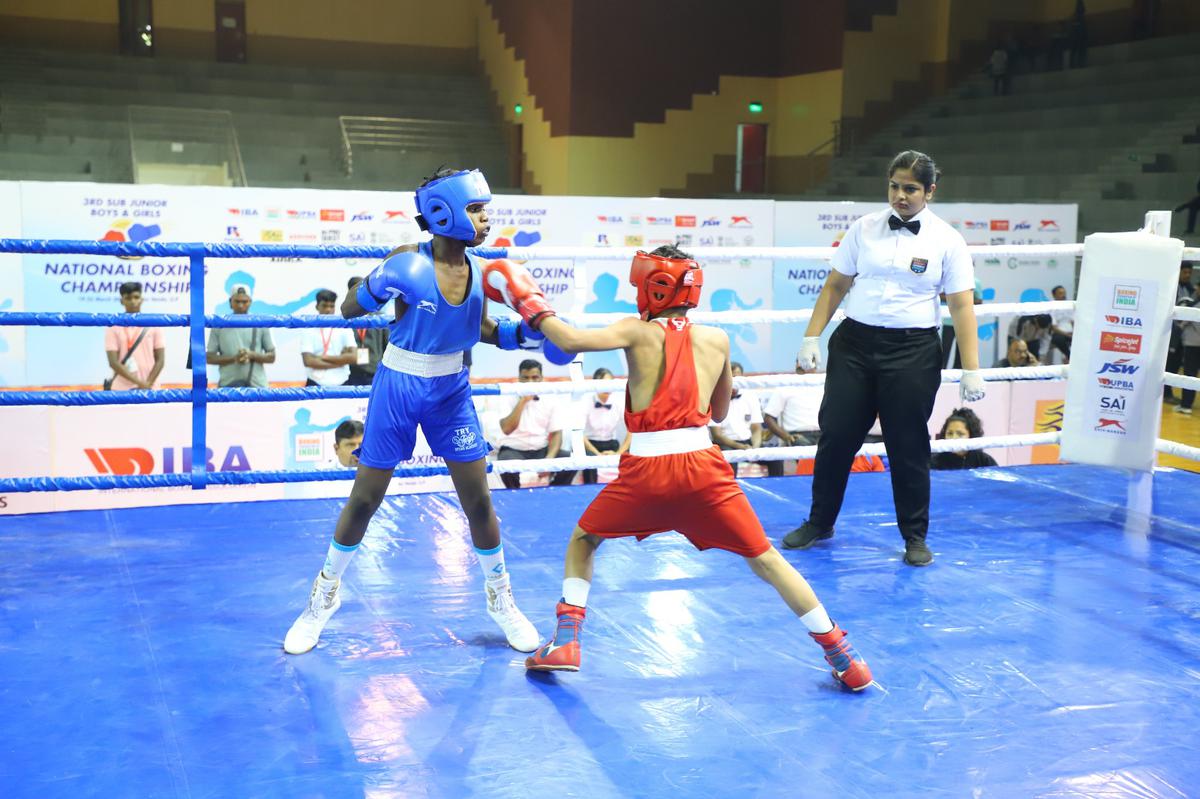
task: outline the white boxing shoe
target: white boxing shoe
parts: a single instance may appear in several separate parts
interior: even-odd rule
[[[503,631],[510,646],[519,652],[533,652],[538,646],[540,641],[535,628],[517,607],[511,589],[509,577],[506,573],[502,578],[495,580],[489,579],[485,581],[488,605],[488,613]]]
[[[340,579],[330,580],[319,573],[314,582],[307,607],[295,621],[285,636],[284,649],[288,654],[301,654],[309,651],[315,647],[324,628],[332,616],[341,606]]]

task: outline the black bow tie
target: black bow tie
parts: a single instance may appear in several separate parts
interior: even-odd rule
[[[597,400],[594,404],[595,408],[611,409],[612,405],[611,403],[602,403]]]
[[[732,398],[736,399],[740,397],[741,396],[739,391],[735,390],[732,394]]]
[[[916,220],[905,222],[895,215],[889,216],[888,223],[890,229],[894,231],[903,228],[907,229],[915,235],[919,233],[921,223]]]

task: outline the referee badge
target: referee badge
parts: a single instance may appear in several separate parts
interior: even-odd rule
[[[910,270],[916,274],[922,274],[926,272],[928,265],[928,259],[920,258],[913,258],[910,264]]]

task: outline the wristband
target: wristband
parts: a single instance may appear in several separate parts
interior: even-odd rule
[[[358,284],[356,291],[356,299],[360,307],[369,312],[378,311],[387,301],[376,298],[369,288],[369,279],[365,279]]]
[[[511,318],[497,319],[497,346],[503,350],[515,350],[519,348],[519,343],[518,332],[521,322]]]

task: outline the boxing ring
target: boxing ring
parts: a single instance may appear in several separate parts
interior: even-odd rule
[[[1062,464],[933,473],[930,544],[939,558],[930,570],[903,565],[887,473],[853,474],[833,546],[787,553],[871,664],[880,687],[856,696],[838,689],[788,608],[728,552],[697,553],[677,535],[608,543],[598,552],[581,673],[529,674],[485,614],[466,523],[452,493],[403,494],[385,498],[343,587],[344,605],[309,655],[284,656],[281,639],[304,597],[343,501],[320,498],[5,516],[2,527],[8,566],[0,593],[3,775],[15,796],[319,796],[328,797],[727,796],[1190,796],[1200,793],[1200,639],[1196,635],[1200,566],[1199,477],[1162,468],[1150,480],[1115,468]],[[204,315],[203,259],[287,254],[313,258],[382,257],[387,248],[0,240],[0,251],[187,256],[193,265],[190,315],[0,313],[0,324],[186,326],[191,330],[193,388],[142,392],[0,392],[0,405],[190,402],[192,451],[207,447],[207,404],[367,396],[365,388],[209,389],[204,354],[205,327],[377,326],[382,320]],[[544,638],[551,633],[567,534],[600,485],[493,491],[518,601]],[[0,479],[0,493],[348,479],[352,471],[211,472],[200,457],[185,474]],[[807,515],[810,479],[791,476],[741,482],[775,543]],[[474,385],[475,394],[570,393],[619,389],[625,381],[586,381]],[[933,451],[1054,444],[1059,433],[933,441]],[[494,472],[614,467],[615,456],[492,463]],[[696,321],[801,321],[807,311],[692,313]],[[816,447],[775,447],[727,454],[732,462],[810,458]],[[987,380],[1063,380],[1066,367],[982,370]],[[583,258],[584,249],[482,249],[483,257]],[[743,389],[820,384],[820,374],[737,378]],[[978,315],[1063,309],[1072,302],[976,306]],[[769,258],[828,257],[830,248],[771,248],[745,254]],[[1082,246],[971,248],[1078,255]],[[1158,450],[1200,460],[1200,448],[1160,440]],[[1166,376],[1166,384],[1200,390],[1200,379]],[[614,248],[585,255],[626,260],[632,252]],[[576,324],[606,324],[605,315],[578,315]],[[1176,318],[1200,322],[1200,310],[1176,309]],[[426,466],[397,475],[444,474]],[[884,454],[883,444],[867,444],[862,454]]]

